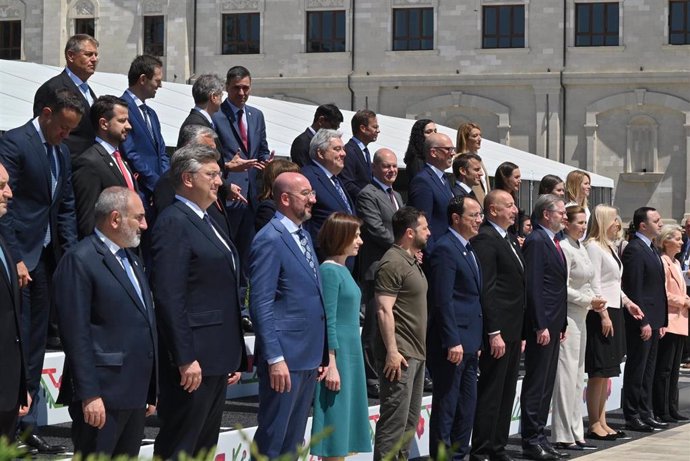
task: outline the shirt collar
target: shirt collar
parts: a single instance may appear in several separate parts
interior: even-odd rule
[[[207,120],[209,123],[213,123],[212,120],[212,119],[208,112],[204,109],[197,106],[195,106],[194,109],[195,110],[202,114]]]
[[[641,239],[646,245],[651,247],[651,243],[652,243],[650,239],[638,231],[638,232],[635,233],[635,236]]]
[[[101,145],[107,151],[109,155],[113,155],[113,153],[118,149],[109,143],[101,138],[97,136],[94,140]]]
[[[330,180],[332,177],[333,176],[337,176],[330,172],[327,168],[317,161],[313,159],[312,158],[313,163],[315,163],[326,175]]]
[[[46,144],[47,142],[42,132],[40,125],[38,121],[38,117],[37,117],[32,120],[32,123],[34,127],[37,131],[39,135],[42,144]]]
[[[451,227],[449,227],[448,230],[451,233],[460,241],[464,248],[465,247],[466,247],[469,242],[460,234],[454,229]]]
[[[472,189],[464,183],[460,181],[456,180],[456,182],[455,183],[465,191],[469,193],[470,191],[471,193]]]
[[[385,184],[377,178],[375,177],[372,178],[372,179],[374,183],[375,183],[382,189],[387,192],[389,188],[392,190],[392,186],[393,185],[389,186]]]
[[[547,228],[541,225],[539,225],[547,234],[552,241],[554,240],[555,234],[554,232]]]
[[[496,230],[502,238],[505,238],[507,234],[507,230],[506,230],[502,228],[491,220],[487,219],[487,220]]]
[[[232,110],[233,115],[236,116],[236,115],[239,110],[243,110],[243,113],[247,114],[246,113],[246,105],[242,108],[237,107],[228,99],[226,99],[226,100],[231,108]]]
[[[354,135],[352,138],[358,146],[362,152],[363,154],[364,152],[364,150],[366,147],[363,142],[362,142],[357,138]]]
[[[410,265],[414,265],[417,264],[417,260],[414,256],[409,254],[408,251],[403,248],[397,244],[394,243],[391,247],[394,250],[401,254]]]
[[[315,135],[316,133],[316,131],[310,126],[307,127],[307,129],[312,133],[310,134]]]
[[[430,167],[434,173],[438,176],[439,179],[442,179],[445,173],[433,165],[429,163],[426,163],[426,165]]]
[[[65,70],[70,79],[75,83],[75,85],[81,89],[81,85],[86,82],[83,81],[77,76],[67,67],[65,67]]]
[[[275,216],[284,226],[291,235],[303,228],[295,223],[289,218],[278,211],[276,211]]]
[[[143,104],[145,104],[143,100],[142,102],[131,90],[127,89],[126,91],[128,94],[133,100],[136,106],[139,107]]]
[[[177,194],[176,193],[175,198],[182,202],[186,205],[201,219],[203,219],[206,212],[203,210],[195,203],[183,196]]]
[[[106,246],[109,250],[114,256],[121,248],[121,247],[115,243],[106,236],[100,231],[97,228],[93,230],[97,236]]]

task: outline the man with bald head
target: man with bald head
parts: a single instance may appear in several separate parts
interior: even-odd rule
[[[470,240],[481,266],[483,286],[482,297],[482,310],[484,326],[484,353],[480,355],[477,401],[470,458],[474,460],[494,459],[506,461],[510,459],[505,450],[508,440],[515,389],[518,377],[523,320],[525,305],[525,285],[524,262],[517,240],[506,231],[514,223],[519,211],[511,195],[497,188],[486,195],[484,203],[485,222],[481,225],[477,236]]]
[[[411,181],[409,190],[408,205],[424,211],[429,223],[431,234],[426,250],[426,254],[431,253],[435,239],[446,233],[448,226],[447,211],[448,204],[453,197],[451,185],[445,175],[445,171],[451,167],[455,150],[452,140],[446,135],[441,133],[436,133],[431,135],[425,140],[424,149],[426,165]]]
[[[316,198],[309,180],[300,173],[286,172],[279,175],[274,182],[273,195],[277,210],[274,217],[256,235],[251,245],[249,261],[250,295],[250,309],[256,335],[255,361],[259,378],[259,401],[258,426],[254,439],[260,453],[272,459],[286,453],[293,453],[302,442],[317,380],[322,378],[327,370],[328,352],[326,337],[325,313],[318,264],[310,235],[303,228],[304,222],[310,219]]]
[[[361,232],[364,243],[360,251],[360,278],[363,282],[363,301],[366,305],[364,326],[362,332],[362,341],[364,350],[368,395],[373,398],[378,398],[379,387],[373,353],[373,349],[377,331],[376,312],[374,301],[374,277],[380,259],[393,243],[392,215],[404,205],[401,195],[392,189],[398,173],[397,156],[393,151],[387,148],[381,148],[375,152],[372,164],[372,170],[373,178],[371,183],[363,187],[357,199],[356,209],[357,214],[363,221]]]

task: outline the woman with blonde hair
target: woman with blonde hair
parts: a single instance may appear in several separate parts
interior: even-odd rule
[[[573,170],[567,175],[565,183],[565,193],[566,207],[572,205],[578,205],[584,208],[585,210],[587,221],[589,224],[590,215],[590,211],[588,207],[588,199],[591,192],[591,179],[588,172],[580,170]]]
[[[659,339],[658,352],[652,394],[653,407],[656,418],[663,422],[672,422],[687,421],[688,417],[679,413],[678,401],[679,397],[678,383],[680,366],[683,350],[683,343],[688,334],[688,310],[690,306],[690,298],[686,293],[686,287],[680,264],[674,257],[682,250],[682,228],[675,224],[663,226],[660,233],[655,242],[660,251],[665,273],[665,283],[668,305],[668,324],[665,334]]]
[[[482,138],[480,125],[473,122],[468,122],[459,126],[457,131],[456,146],[456,150],[457,154],[470,153],[478,154],[478,152],[481,147]],[[481,178],[481,187],[477,186],[473,188],[477,199],[483,206],[484,197],[491,189],[489,181],[489,175],[483,162],[481,162],[482,169],[484,173]]]
[[[621,431],[616,431],[607,424],[605,409],[608,379],[620,375],[620,364],[625,352],[624,321],[621,307],[625,307],[634,318],[640,319],[643,315],[639,307],[629,299],[621,289],[621,282],[623,266],[614,244],[620,233],[620,227],[617,223],[618,209],[605,205],[598,205],[593,212],[590,233],[584,243],[594,270],[591,285],[593,292],[606,300],[606,308],[599,311],[590,311],[587,315],[586,323],[587,333],[587,343],[585,357],[585,370],[589,378],[586,392],[589,421],[589,438],[596,440],[614,440],[628,437]]]

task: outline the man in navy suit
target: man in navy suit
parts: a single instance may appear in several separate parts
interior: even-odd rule
[[[169,159],[165,149],[165,142],[162,136],[160,123],[157,114],[146,104],[147,100],[155,97],[158,88],[162,87],[162,63],[158,58],[147,55],[136,56],[131,64],[128,73],[128,88],[121,97],[128,103],[129,113],[129,122],[132,128],[129,134],[122,144],[123,153],[136,177],[139,187],[140,195],[147,211],[147,217],[151,225],[154,217],[152,213],[151,200],[155,186],[161,175],[169,169]]]
[[[290,157],[292,161],[302,167],[310,163],[309,149],[311,139],[321,128],[338,130],[343,120],[343,116],[341,112],[335,104],[325,104],[317,107],[314,117],[312,125],[294,139],[290,151]]]
[[[126,138],[131,128],[129,121],[127,101],[109,94],[98,98],[91,109],[90,114],[97,132],[94,144],[74,160],[72,180],[75,198],[79,237],[84,238],[92,233],[95,225],[94,206],[101,192],[108,187],[115,186],[127,187],[134,191],[138,191],[137,185],[132,172],[123,158],[119,150],[119,146]]]
[[[193,125],[201,125],[211,129],[216,129],[212,119],[212,115],[219,111],[222,100],[224,86],[222,81],[216,74],[203,74],[197,78],[192,87],[192,94],[195,105],[181,125],[177,143],[178,148],[183,147],[185,145],[182,141],[182,132],[186,126]],[[219,139],[217,142],[219,152],[221,147]]]
[[[539,197],[535,203],[534,214],[538,219],[534,230],[527,238],[522,248],[525,261],[526,294],[527,298],[525,321],[526,346],[525,351],[525,377],[523,381],[520,401],[521,405],[521,428],[523,455],[529,459],[542,460],[552,460],[566,456],[555,450],[544,434],[548,416],[556,373],[560,340],[565,340],[565,331],[567,324],[567,267],[565,257],[556,236],[562,229],[565,210],[563,198],[548,194]]]
[[[449,228],[447,233],[439,238],[430,257],[431,266],[428,347],[428,366],[434,380],[429,442],[430,456],[437,459],[439,443],[443,444],[447,450],[453,450],[452,459],[462,460],[468,452],[476,405],[478,354],[482,341],[482,312],[480,300],[482,288],[481,265],[468,240],[477,235],[483,216],[479,203],[471,197],[455,197],[447,207]]]
[[[345,188],[352,199],[356,201],[361,190],[372,181],[371,155],[367,147],[371,142],[375,142],[380,132],[376,114],[370,110],[359,110],[353,116],[351,120],[351,127],[353,136],[345,146],[346,155],[344,168],[341,175]]]
[[[0,347],[3,352],[0,356],[0,369],[4,370],[0,378],[0,437],[5,436],[9,440],[13,440],[16,430],[17,417],[25,415],[29,409],[31,398],[26,389],[26,367],[22,351],[23,345],[20,336],[20,294],[16,271],[11,255],[4,241],[0,235]],[[7,170],[0,163],[0,219],[8,212],[8,204],[12,197]]]
[[[452,164],[452,169],[455,182],[452,188],[454,196],[468,196],[477,199],[473,188],[477,187],[481,187],[483,174],[482,163],[481,157],[474,153],[464,153],[456,156]]]
[[[328,361],[324,306],[318,264],[310,236],[301,225],[310,218],[315,201],[311,183],[300,173],[286,172],[278,176],[272,189],[277,210],[273,219],[258,232],[252,244],[250,255],[250,310],[256,334],[255,361],[259,378],[259,402],[258,425],[254,439],[260,453],[272,460],[285,453],[294,453],[298,445],[302,443],[317,380],[325,376]]]
[[[164,459],[177,459],[182,452],[195,458],[202,453],[209,456],[218,439],[227,385],[240,380],[240,370],[246,369],[246,354],[240,319],[239,272],[239,256],[230,238],[206,211],[217,199],[217,190],[222,185],[218,151],[206,145],[192,144],[176,151],[172,158],[171,176],[176,193],[176,201],[162,211],[153,229],[152,242],[152,287],[155,299],[160,338],[160,394],[158,410],[161,428],[155,442],[154,454]]]
[[[63,141],[78,124],[83,114],[83,107],[80,99],[69,90],[61,89],[51,93],[39,116],[20,127],[9,131],[0,140],[0,161],[8,171],[14,196],[6,216],[0,222],[0,231],[16,264],[19,285],[22,290],[22,335],[26,346],[27,364],[29,371],[28,388],[33,400],[32,410],[20,423],[21,432],[33,431],[36,426],[36,395],[39,389],[48,330],[50,303],[50,279],[62,252],[76,243],[77,233],[74,198],[71,182],[71,167],[69,151]],[[53,453],[61,451],[64,447],[48,445],[37,433],[33,433],[26,441],[43,453]]]
[[[34,98],[33,113],[34,117],[38,116],[48,100],[50,93],[58,89],[67,89],[77,95],[80,100],[84,111],[84,115],[77,126],[64,141],[70,152],[73,161],[83,152],[93,144],[95,136],[95,129],[89,115],[89,110],[97,97],[86,81],[95,73],[99,58],[98,47],[100,43],[88,34],[76,34],[68,39],[64,51],[66,66],[63,72],[45,82],[37,91]]]
[[[425,254],[431,253],[436,238],[444,234],[448,228],[447,211],[448,204],[453,197],[451,186],[445,175],[445,170],[451,166],[455,149],[450,138],[446,134],[436,133],[431,135],[425,140],[424,149],[426,160],[426,166],[411,181],[409,190],[408,205],[424,211],[428,221],[431,232],[431,236],[427,245]]]
[[[137,193],[124,187],[115,186],[104,189],[94,205],[96,226],[93,234],[83,239],[63,257],[55,272],[53,290],[66,357],[66,363],[58,402],[69,406],[75,452],[86,458],[90,454],[138,456],[143,434],[146,416],[154,413],[157,395],[156,347],[157,342],[154,306],[143,267],[131,248],[138,247],[142,232],[147,228],[144,207]]]
[[[311,219],[304,225],[311,235],[312,241],[316,242],[318,233],[326,218],[334,212],[338,211],[354,215],[355,211],[354,203],[345,188],[339,173],[343,170],[346,153],[343,146],[342,135],[339,131],[334,130],[322,129],[313,138],[310,145],[310,151],[311,163],[302,168],[302,174],[308,179],[316,194],[316,202],[313,207]],[[323,257],[319,253],[319,258]]]
[[[657,210],[650,207],[640,207],[633,213],[633,226],[635,230],[635,236],[626,247],[622,255],[623,271],[622,288],[628,298],[640,307],[644,314],[643,319],[636,319],[625,309],[624,314],[626,329],[627,357],[624,376],[622,405],[627,429],[646,432],[667,427],[668,423],[656,420],[652,412],[652,389],[659,338],[663,336],[665,328],[668,324],[668,307],[665,286],[665,275],[658,251],[654,245],[654,240],[659,234],[663,223]]]

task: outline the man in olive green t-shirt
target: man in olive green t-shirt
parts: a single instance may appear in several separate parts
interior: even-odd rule
[[[411,207],[403,207],[393,215],[392,222],[395,243],[382,257],[375,278],[375,294],[379,326],[375,352],[380,384],[380,417],[376,425],[374,460],[378,461],[388,454],[403,437],[415,430],[419,416],[423,391],[426,349],[427,307],[426,299],[428,283],[416,256],[424,247],[430,235],[428,224],[423,212]],[[409,455],[409,442],[399,450],[394,459],[407,459]]]

